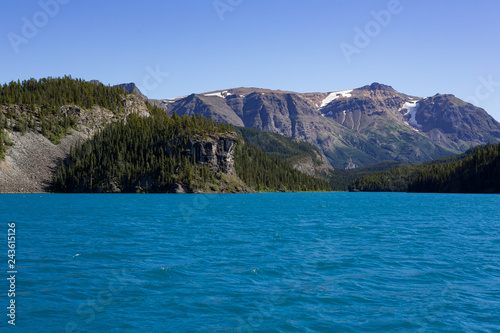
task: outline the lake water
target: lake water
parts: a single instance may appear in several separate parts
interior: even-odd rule
[[[0,330],[12,328],[8,323],[7,238],[8,221],[16,224],[16,328],[17,332],[410,332],[500,332],[500,195],[457,195],[381,193],[280,193],[275,194],[195,195],[0,195],[2,230],[2,309]]]

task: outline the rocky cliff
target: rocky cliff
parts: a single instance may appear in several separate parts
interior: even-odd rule
[[[189,142],[189,154],[194,162],[200,164],[209,166],[212,172],[218,173],[219,172],[230,175],[235,175],[234,162],[234,150],[238,141],[236,133],[223,134],[225,135],[215,136],[212,135],[204,138],[200,137],[194,138]]]

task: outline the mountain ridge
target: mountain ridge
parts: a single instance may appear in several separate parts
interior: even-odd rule
[[[418,97],[398,92],[390,86],[378,83],[373,83],[354,89],[322,93],[301,93],[277,90],[244,87],[220,90],[171,99],[159,100],[159,104],[170,114],[188,115],[201,114],[215,120],[241,126],[272,132],[310,143],[317,147],[327,156],[334,167],[341,168],[366,165],[388,160],[415,162],[421,162],[462,152],[475,145],[500,141],[500,124],[484,110],[463,101],[450,94],[440,94],[430,97]]]

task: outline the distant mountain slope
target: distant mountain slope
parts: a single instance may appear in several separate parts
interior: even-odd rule
[[[235,131],[242,135],[244,141],[257,147],[269,156],[285,161],[294,168],[309,175],[320,174],[317,176],[327,176],[333,169],[328,160],[317,148],[308,143],[285,137],[281,135],[269,132],[243,127],[236,127]]]
[[[498,141],[500,137],[500,127],[498,122],[494,119],[483,109],[474,106],[459,99],[452,95],[438,95],[440,94],[419,101],[416,116],[416,121],[420,130],[425,133],[435,142],[445,147],[459,151],[463,151],[473,146]]]
[[[161,105],[171,114],[175,112],[180,115],[202,114],[215,120],[276,133],[310,143],[321,149],[335,168],[347,168],[377,163],[385,160],[421,162],[461,152],[475,145],[489,142],[497,142],[500,138],[500,124],[483,110],[460,100],[451,95],[438,95],[428,98],[420,98],[400,93],[389,86],[375,83],[358,89],[327,93],[300,93],[252,88],[239,88],[200,94],[194,94],[181,98],[160,101]]]
[[[185,98],[184,98],[173,104],[169,110],[169,114],[176,113],[182,116],[183,115],[193,116],[191,115],[199,114],[218,122],[229,123],[238,126],[244,126],[243,122],[240,118],[227,104],[223,98],[213,96],[197,95],[193,94]]]

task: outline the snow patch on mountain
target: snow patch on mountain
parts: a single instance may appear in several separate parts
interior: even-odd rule
[[[225,91],[221,91],[212,93],[204,94],[204,96],[214,96],[222,98],[226,98],[228,96],[233,95],[226,90]]]
[[[422,128],[422,125],[418,124],[417,120],[416,119],[416,114],[418,110],[419,105],[418,104],[418,100],[410,100],[404,104],[400,111],[406,110],[406,112],[404,112],[404,115],[409,115],[408,124],[416,128]]]
[[[341,97],[347,97],[345,98],[352,97],[352,93],[353,89],[350,89],[352,90],[348,90],[335,92],[330,93],[322,102],[320,109],[325,107],[334,100]]]

